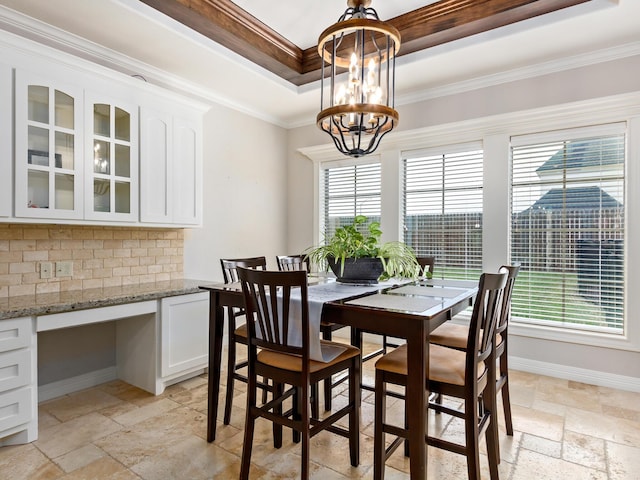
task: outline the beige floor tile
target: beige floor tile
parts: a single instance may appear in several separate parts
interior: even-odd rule
[[[564,418],[560,416],[545,412],[526,408],[516,405],[512,405],[512,410],[514,429],[525,433],[559,442],[562,438],[564,422]]]
[[[216,445],[209,444],[201,438],[194,436],[187,436],[158,453],[146,457],[140,462],[130,467],[134,472],[146,480],[186,479],[193,480],[217,478],[219,473],[238,463],[238,457],[229,453]]]
[[[162,399],[164,400],[144,405],[117,416],[112,417],[113,420],[118,423],[125,426],[130,426],[148,419],[168,412],[180,406],[181,405],[169,399]]]
[[[122,426],[114,422],[108,418],[97,413],[90,413],[88,414],[68,421],[44,430],[39,430],[39,439],[34,443],[42,452],[50,458],[56,458],[109,435],[122,429]]]
[[[524,449],[522,449],[519,454],[513,473],[511,480],[555,480],[564,479],[597,480],[607,480],[607,473],[565,461],[561,459],[552,458],[539,453]]]
[[[528,434],[524,434],[522,439],[521,446],[522,448],[553,458],[561,458],[562,448],[562,443]]]
[[[606,450],[609,463],[609,475],[610,480],[629,480],[639,478],[640,474],[640,448],[632,447],[611,442],[606,442]]]
[[[4,447],[0,448],[0,478],[6,479],[53,480],[61,477],[64,473],[59,467],[54,464],[41,452],[32,443],[25,445]]]
[[[122,403],[121,400],[107,393],[97,389],[88,389],[58,398],[42,404],[40,409],[46,412],[62,422],[94,412]]]
[[[103,457],[95,461],[64,476],[62,480],[86,480],[90,479],[103,480],[140,480],[136,474],[113,459],[109,457]]]
[[[55,459],[55,463],[61,467],[66,472],[70,472],[86,466],[99,459],[107,455],[105,452],[92,444],[89,444],[72,451]]]
[[[204,439],[206,434],[206,416],[183,407],[179,407],[161,415],[136,424],[136,428],[127,428],[99,439],[94,443],[124,465],[130,467],[139,463],[148,457],[158,455],[192,435],[196,435]]]
[[[565,431],[562,447],[562,459],[591,468],[606,471],[606,464],[605,443],[604,439],[584,435],[570,431]]]
[[[640,447],[640,423],[634,422],[602,414],[595,416],[590,412],[571,407],[567,412],[565,428],[570,431],[607,440],[634,447]]]

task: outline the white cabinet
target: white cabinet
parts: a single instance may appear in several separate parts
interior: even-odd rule
[[[15,121],[16,128],[15,183],[16,216],[28,218],[92,220],[130,222],[138,222],[138,106],[90,92],[85,92],[79,87],[61,84],[18,68],[16,72]]]
[[[140,110],[140,151],[141,177],[140,196],[141,222],[181,225],[199,225],[202,221],[202,182],[201,119],[196,117],[192,118],[178,116],[143,106]]]
[[[12,189],[12,143],[12,119],[11,115],[12,111],[11,105],[12,99],[12,72],[9,66],[0,63],[0,217],[9,217],[12,212],[12,201],[11,197]]]
[[[36,352],[35,343],[36,336],[33,321],[31,317],[18,318],[0,321],[0,446],[4,445],[34,441],[37,437]]]
[[[207,292],[187,295],[168,297],[161,300],[160,319],[160,341],[161,347],[160,376],[164,378],[182,376],[199,369],[205,368],[208,364],[208,340],[209,296]]]
[[[132,104],[87,91],[85,95],[85,169],[84,198],[85,218],[91,220],[124,221],[136,222],[138,217],[138,125],[137,106]]]
[[[49,80],[47,76],[35,74],[22,70],[16,70],[15,79],[15,217],[59,219],[79,219],[83,218],[82,203],[82,176],[83,170],[81,146],[82,138],[82,90],[78,87]]]

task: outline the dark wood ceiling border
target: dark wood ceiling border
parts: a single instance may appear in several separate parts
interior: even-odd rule
[[[321,62],[316,46],[303,50],[252,16],[229,0],[139,0],[279,76],[299,86],[320,79]],[[594,0],[443,0],[396,17],[387,21],[400,30],[402,37],[400,56],[532,18]],[[321,26],[318,33],[325,27]]]

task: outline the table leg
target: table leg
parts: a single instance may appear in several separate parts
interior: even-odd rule
[[[208,406],[207,429],[207,441],[211,442],[215,441],[217,414],[219,400],[220,374],[224,321],[224,311],[217,292],[211,291],[210,296],[209,327],[209,354],[208,377]]]
[[[427,445],[425,439],[428,432],[427,418],[428,400],[428,392],[425,385],[426,374],[428,366],[428,344],[423,329],[422,334],[411,336],[407,339],[407,351],[408,373],[405,406],[407,412],[412,412],[408,416],[408,430],[410,458],[410,479],[415,480],[427,478]]]

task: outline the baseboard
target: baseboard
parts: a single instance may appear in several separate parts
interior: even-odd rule
[[[38,389],[38,402],[42,402],[84,389],[89,388],[117,379],[117,371],[115,366],[114,366],[73,377],[39,386]]]
[[[522,371],[589,384],[594,385],[635,392],[640,392],[640,378],[620,375],[612,373],[591,370],[539,361],[523,358],[509,356],[509,369]]]

